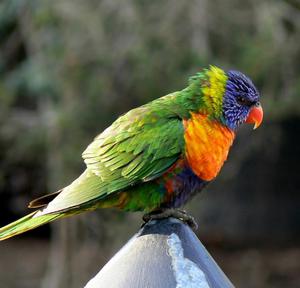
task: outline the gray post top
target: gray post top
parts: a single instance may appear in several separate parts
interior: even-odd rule
[[[145,288],[218,288],[232,288],[234,286],[222,271],[214,260],[190,228],[179,220],[172,218],[155,220],[148,223],[118,252],[113,257],[98,273],[97,275],[88,282],[85,288]]]

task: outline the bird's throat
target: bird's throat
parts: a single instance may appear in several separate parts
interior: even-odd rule
[[[185,131],[184,135],[185,143],[185,155],[188,163],[194,173],[203,180],[209,181],[216,177],[227,158],[230,146],[231,146],[235,136],[234,132],[225,126],[216,121],[211,120],[207,115],[197,113],[193,113],[190,119],[184,121],[184,125]]]

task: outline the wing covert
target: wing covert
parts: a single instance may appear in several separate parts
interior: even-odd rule
[[[111,183],[109,191],[102,192],[106,193],[110,193],[142,181],[147,181],[160,175],[173,165],[182,153],[184,144],[183,135],[183,126],[181,120],[177,117],[164,117],[154,112],[150,113],[143,107],[133,110],[120,118],[110,127],[97,137],[87,148],[83,153],[83,157],[88,169],[101,178],[102,181]]]

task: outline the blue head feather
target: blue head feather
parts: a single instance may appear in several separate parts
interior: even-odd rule
[[[226,73],[228,78],[226,83],[226,87],[225,92],[223,99],[223,118],[224,124],[233,130],[237,129],[240,125],[245,122],[252,107],[259,104],[259,93],[250,79],[240,72],[231,70]]]

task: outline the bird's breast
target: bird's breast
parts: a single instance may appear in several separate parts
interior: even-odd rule
[[[193,113],[190,119],[184,121],[184,125],[185,131],[184,135],[185,143],[185,157],[190,167],[195,174],[203,180],[209,181],[216,177],[220,170],[224,162],[227,158],[230,146],[231,146],[235,136],[234,132],[225,126],[216,121],[210,120],[207,115]]]

